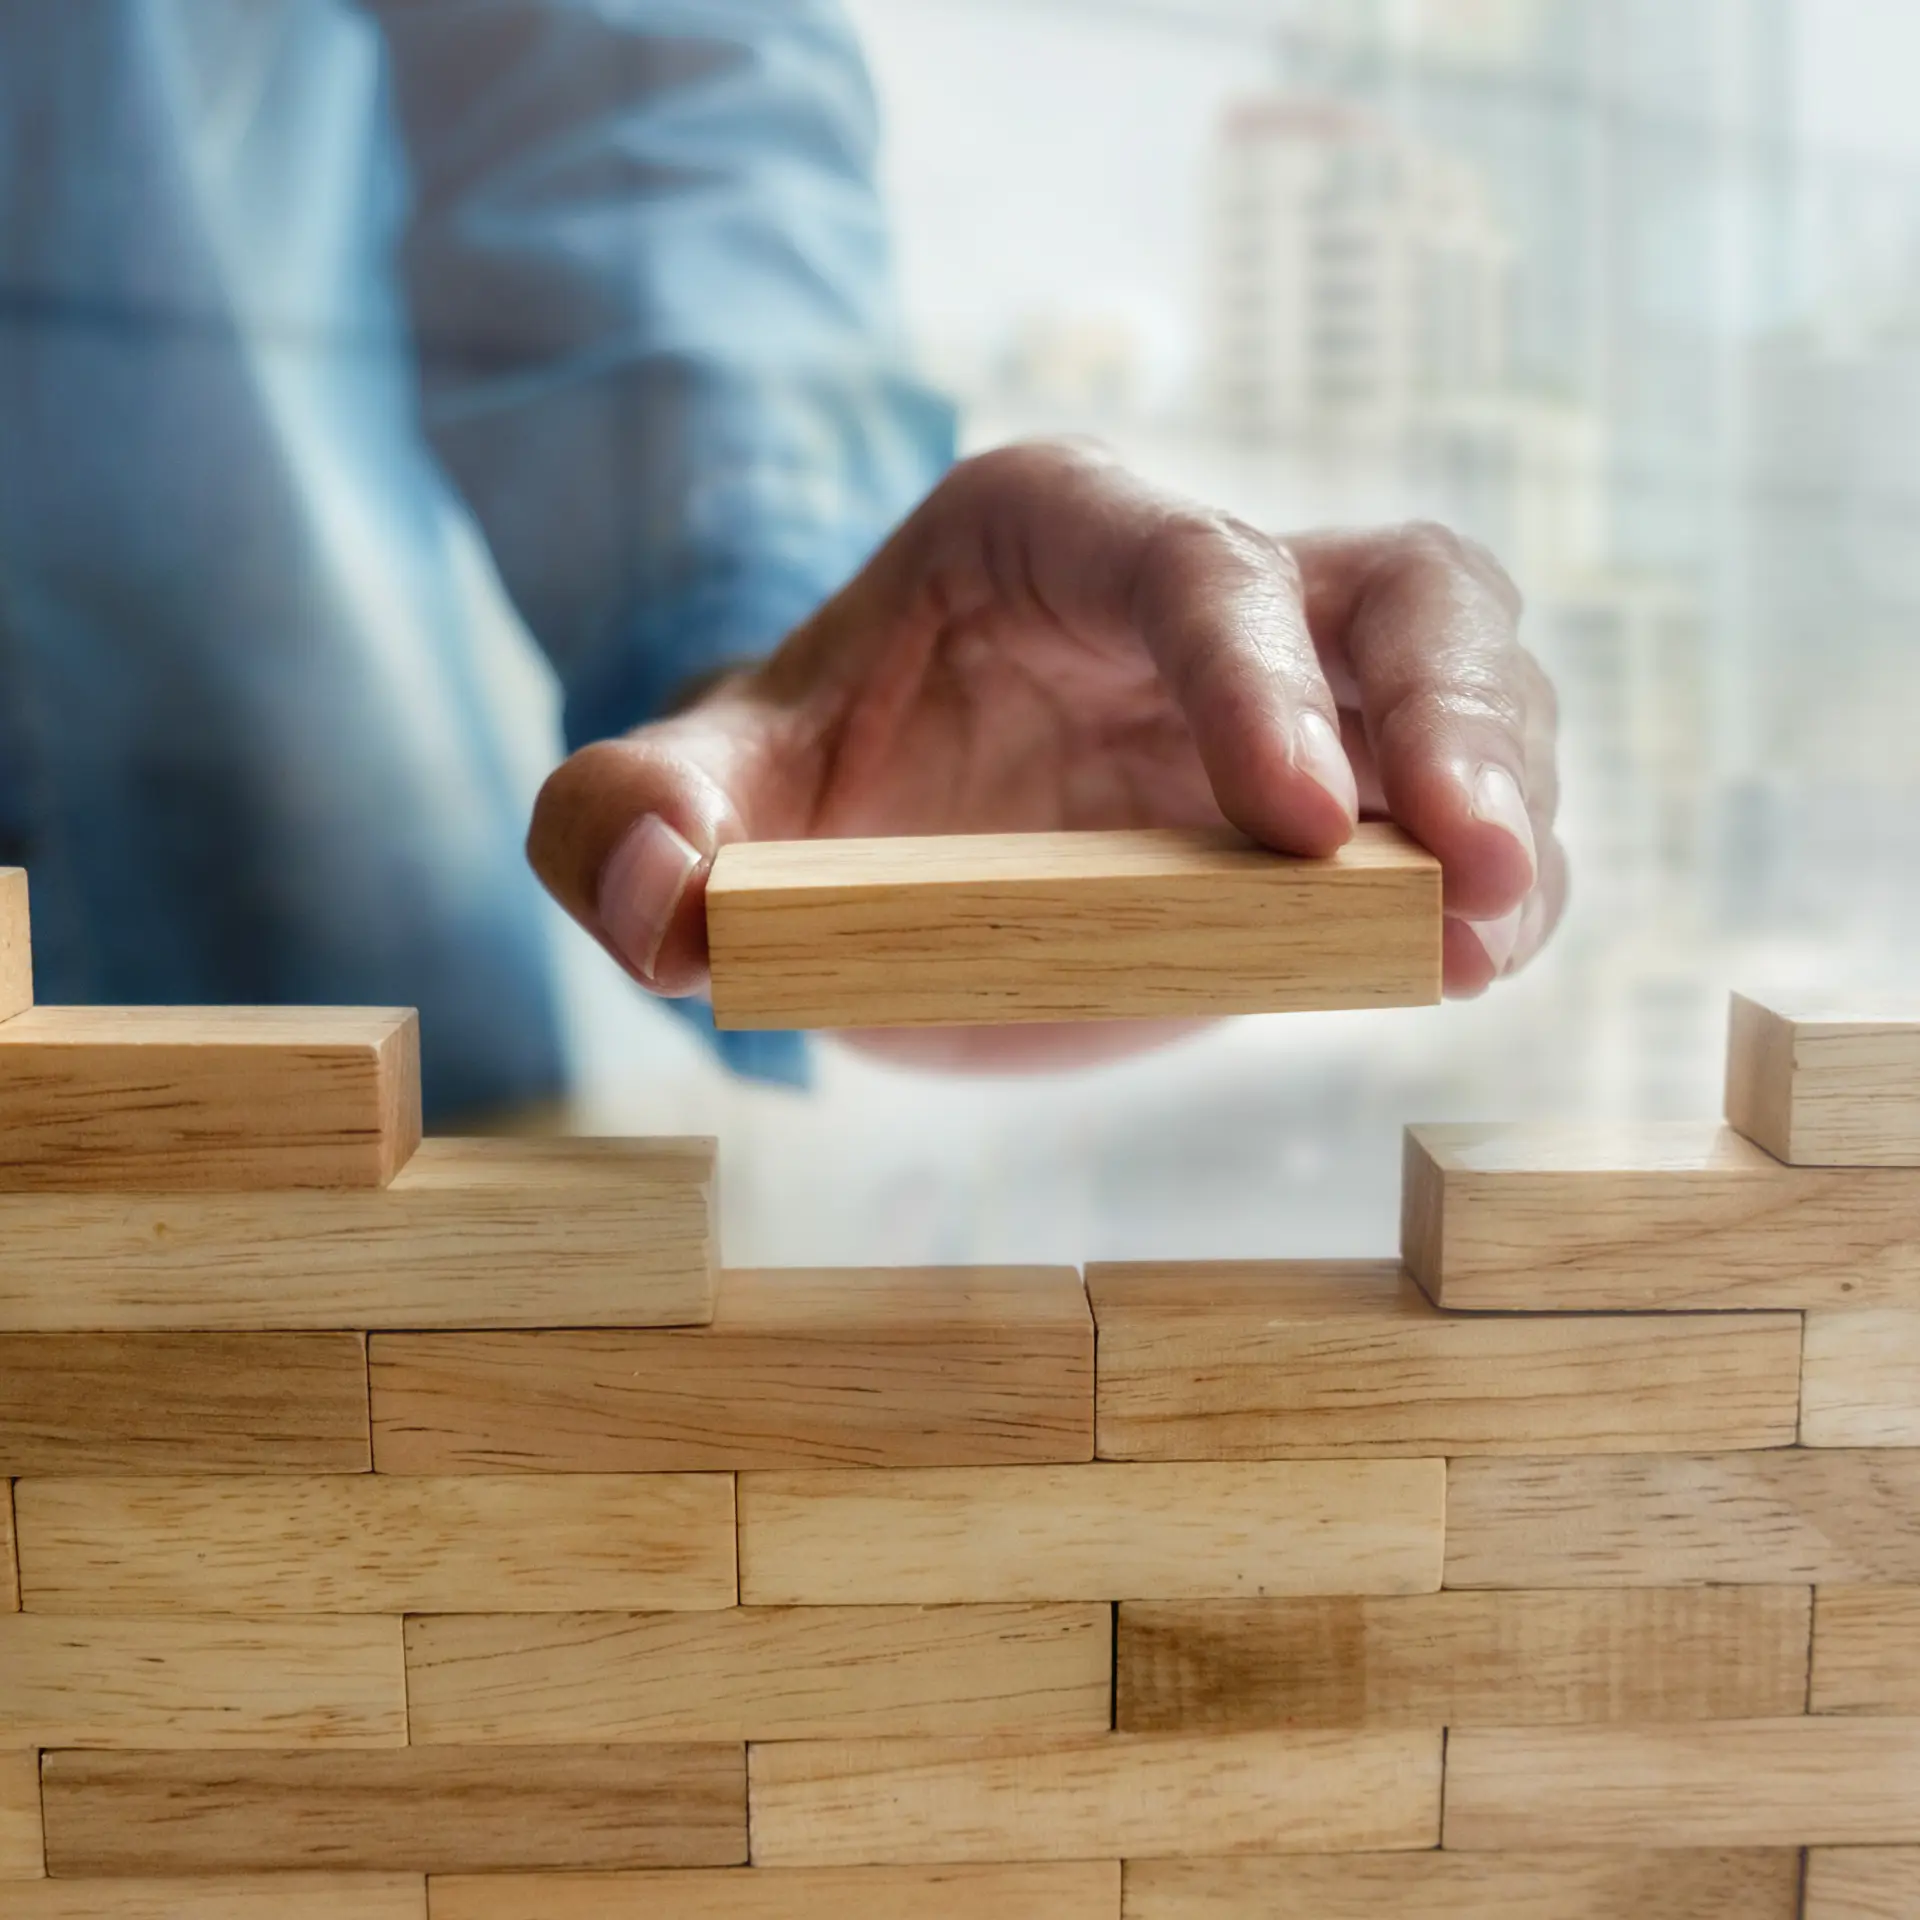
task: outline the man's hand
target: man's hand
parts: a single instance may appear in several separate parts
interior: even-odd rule
[[[1276,538],[1159,492],[1087,449],[1040,444],[989,452],[954,469],[857,577],[760,665],[718,682],[682,713],[575,754],[547,780],[529,834],[530,858],[550,891],[648,988],[678,996],[705,985],[704,881],[715,851],[728,840],[1216,823],[1223,817],[1273,848],[1319,856],[1339,848],[1361,812],[1389,814],[1441,858],[1445,876],[1447,989],[1471,995],[1532,957],[1559,918],[1566,890],[1566,859],[1552,831],[1557,795],[1553,691],[1517,638],[1518,594],[1490,556],[1437,527]]]

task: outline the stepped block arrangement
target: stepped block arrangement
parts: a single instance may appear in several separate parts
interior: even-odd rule
[[[0,1399],[0,1915],[7,1920],[1760,1920],[1893,1920],[1920,1913],[1920,1157],[1909,1130],[1920,1022],[1735,1011],[1728,1129],[1422,1128],[1409,1138],[1403,1262],[730,1272],[714,1263],[710,1143],[419,1141],[412,1023],[391,1012],[70,1013],[30,1007],[24,884],[0,877]]]

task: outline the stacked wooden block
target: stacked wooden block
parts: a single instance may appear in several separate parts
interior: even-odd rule
[[[0,1916],[30,1920],[776,1920],[1788,1920],[1859,1920],[1920,1913],[1920,1031],[1784,1023],[1749,1009],[1735,1032],[1734,1118],[1783,1157],[1720,1129],[1597,1136],[1493,1128],[1416,1133],[1409,1147],[1407,1264],[714,1274],[707,1144],[429,1141],[417,1147],[410,1022],[382,1013],[71,1014],[25,1009],[23,897],[0,879],[0,983],[0,1385],[0,1825]]]

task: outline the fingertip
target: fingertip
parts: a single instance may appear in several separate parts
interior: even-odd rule
[[[594,907],[601,937],[634,976],[654,991],[672,994],[693,991],[704,976],[704,882],[711,858],[658,813],[646,813],[615,844],[602,867],[596,885]]]
[[[1446,997],[1454,999],[1475,999],[1485,993],[1499,975],[1499,969],[1475,925],[1452,915],[1443,921],[1443,980]]]
[[[1238,782],[1216,781],[1216,791],[1229,818],[1244,831],[1273,849],[1305,857],[1330,857],[1351,840],[1359,815],[1357,779],[1334,725],[1311,708],[1295,719],[1284,754],[1275,754],[1246,770]]]

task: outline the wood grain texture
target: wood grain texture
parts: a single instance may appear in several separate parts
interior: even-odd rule
[[[738,1483],[742,1600],[751,1604],[935,1604],[970,1601],[1226,1597],[1267,1593],[1419,1592],[1438,1587],[1444,1530],[1444,1465],[1434,1460],[932,1469],[920,1471],[855,1470],[743,1475]]]
[[[14,1520],[12,1482],[0,1478],[0,1613],[18,1612],[20,1604],[17,1555]]]
[[[33,1007],[0,1024],[0,1190],[145,1191],[382,1187],[404,1166],[422,1135],[417,1018],[410,1010],[337,1008]]]
[[[252,1754],[51,1752],[43,1761],[48,1867],[57,1876],[187,1875],[297,1869],[457,1872],[729,1866],[747,1858],[745,1753],[741,1745],[666,1745],[498,1750],[413,1747],[361,1753],[264,1752]]]
[[[380,1336],[371,1347],[375,1462],[381,1472],[730,1470],[824,1465],[923,1466],[1083,1461],[1092,1458],[1094,1332],[1084,1290],[1072,1268],[731,1271],[720,1276],[712,1325],[675,1331],[486,1332]]]
[[[1799,1920],[1801,1856],[1796,1849],[1777,1848],[1766,1851],[1635,1851],[1456,1854],[1437,1852],[1286,1859],[1171,1860],[1130,1863],[1126,1870],[1124,1920],[1423,1920]]]
[[[38,1753],[31,1749],[0,1749],[0,1882],[39,1878],[45,1871],[42,1828]],[[6,1896],[0,1896],[0,1912],[6,1912]]]
[[[1044,1741],[876,1741],[755,1745],[749,1749],[750,1813],[755,1863],[800,1866],[1207,1855],[1259,1852],[1380,1851],[1433,1846],[1438,1837],[1441,1763],[1440,1733],[1390,1731],[1229,1734],[1198,1738],[1116,1734]]]
[[[1304,860],[1271,852],[1228,830],[1156,830],[730,844],[716,858],[706,896],[715,1021],[724,1028],[916,1026],[1202,1015],[1433,1004],[1440,994],[1440,880],[1437,862],[1389,825],[1368,824],[1331,860]]]
[[[406,1732],[403,1652],[399,1620],[309,1618],[272,1621],[70,1618],[26,1613],[0,1617],[0,1745],[231,1749],[288,1746],[382,1747],[404,1744]]]
[[[1902,1587],[1822,1588],[1816,1598],[1810,1707],[1814,1713],[1920,1716],[1920,1586]]]
[[[1920,1721],[1803,1718],[1661,1726],[1459,1730],[1448,1739],[1444,1845],[1463,1850],[1556,1847],[1757,1847],[1834,1844],[1896,1844],[1920,1839]]]
[[[1111,1721],[1112,1621],[1107,1606],[1079,1604],[917,1608],[858,1607],[752,1608],[702,1615],[429,1616],[406,1622],[411,1737],[416,1743],[692,1739],[744,1740],[1105,1730]]]
[[[506,1476],[411,1480],[366,1474],[309,1478],[23,1479],[16,1488],[25,1607],[64,1614],[395,1614],[479,1607],[533,1613],[595,1608],[723,1608],[736,1602],[733,1484],[729,1475]]]
[[[1265,1459],[1335,1455],[1620,1453],[1781,1446],[1795,1439],[1799,1400],[1801,1318],[1794,1314],[1470,1317],[1443,1312],[1393,1263],[1354,1262],[1107,1265],[1089,1267],[1087,1283],[1099,1326],[1098,1452],[1107,1459]]]
[[[1789,1168],[1730,1128],[1692,1123],[1420,1127],[1407,1135],[1401,1244],[1408,1266],[1431,1297],[1451,1309],[1603,1311],[1920,1306],[1920,1181],[1897,1169]]]
[[[1120,1920],[1121,1872],[1118,1862],[1056,1862],[1023,1865],[724,1870],[662,1874],[437,1877],[431,1887],[432,1920]]]
[[[1767,1453],[1556,1460],[1461,1460],[1449,1467],[1446,1585],[1455,1589],[1814,1583],[1851,1584],[1920,1583],[1920,1451],[1781,1450]]]
[[[1806,1446],[1920,1447],[1920,1311],[1883,1310],[1858,1313],[1817,1313],[1806,1315],[1800,1440]]]
[[[8,1888],[0,1907],[7,1920],[427,1920],[427,1884],[421,1876],[292,1873],[195,1879],[51,1880]]]
[[[0,1474],[165,1473],[363,1473],[371,1466],[367,1371],[363,1336],[349,1332],[318,1333],[41,1333],[0,1335]]]
[[[1524,1725],[1772,1717],[1801,1712],[1806,1704],[1811,1595],[1805,1587],[1521,1593],[1444,1593],[1400,1598],[1128,1603],[1120,1608],[1117,1647],[1117,1724],[1123,1731],[1193,1731],[1279,1727]]]
[[[1736,993],[1732,998],[1725,1111],[1729,1123],[1780,1160],[1799,1165],[1920,1167],[1920,1003],[1816,1002],[1766,1004]]]
[[[7,1020],[33,1005],[33,988],[28,880],[24,869],[0,868],[0,1021]]]
[[[1808,1854],[1804,1920],[1911,1920],[1920,1910],[1920,1847],[1815,1849]]]
[[[496,1139],[427,1139],[384,1190],[132,1194],[0,1193],[0,1331],[76,1329],[270,1329],[695,1323],[712,1312],[714,1145],[710,1140]]]

